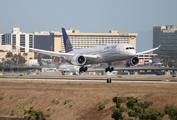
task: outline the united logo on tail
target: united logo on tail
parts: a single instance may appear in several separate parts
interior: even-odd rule
[[[65,51],[67,53],[74,50],[73,49],[73,48],[71,44],[67,34],[64,28],[62,28],[63,39],[64,43]]]

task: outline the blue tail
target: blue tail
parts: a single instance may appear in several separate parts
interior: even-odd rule
[[[72,51],[73,51],[73,49],[72,44],[71,44],[67,34],[64,28],[62,28],[63,39],[65,50],[66,53]]]

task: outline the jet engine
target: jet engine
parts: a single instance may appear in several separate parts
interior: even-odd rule
[[[139,62],[139,58],[138,57],[134,57],[126,61],[126,67],[130,67],[130,65],[134,66],[138,64]]]
[[[86,58],[82,55],[78,55],[80,54],[76,55],[71,59],[71,63],[74,65],[82,66],[83,65],[86,63]]]
[[[131,65],[133,66],[138,64],[139,62],[139,58],[137,57],[135,57],[131,59]]]

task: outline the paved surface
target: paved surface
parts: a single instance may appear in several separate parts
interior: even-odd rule
[[[100,78],[96,79],[92,80],[93,79],[88,80],[88,79],[83,80],[85,79],[60,79],[46,78],[48,79],[44,78],[36,78],[38,79],[32,78],[34,79],[30,78],[0,78],[0,80],[6,80],[13,81],[11,80],[16,81],[14,80],[19,81],[53,81],[68,82],[106,82],[106,78],[105,80],[103,79],[98,79]],[[169,80],[168,79],[164,80],[142,80],[144,79],[140,80],[116,80],[112,79],[112,83],[151,83],[155,84],[153,83],[169,84],[177,84],[177,81]]]

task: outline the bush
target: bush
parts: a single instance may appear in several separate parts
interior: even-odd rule
[[[114,97],[113,100],[114,103],[116,103],[116,107],[119,108],[120,108],[121,104],[122,102],[123,104],[123,98],[119,97]]]
[[[56,98],[52,100],[53,103],[57,105],[59,104],[59,100]]]
[[[38,110],[34,110],[33,107],[29,107],[31,108],[28,110],[24,110],[24,119],[27,120],[34,120],[32,119],[37,120],[47,120],[45,119],[50,117],[50,115],[48,114],[43,114],[43,112]]]
[[[65,100],[64,104],[68,104],[71,100],[72,99],[69,99]]]
[[[173,120],[177,120],[177,108],[172,107],[174,106],[167,106],[169,105],[165,106],[165,109],[164,110],[165,114],[168,114],[170,119]]]
[[[138,104],[143,110],[143,112],[145,112],[145,108],[146,109],[154,103],[149,101],[145,101],[143,102],[139,102]]]
[[[150,120],[162,120],[162,118],[163,118],[165,114],[161,111],[157,110],[152,110],[154,111],[150,111],[148,117]]]
[[[14,116],[15,110],[12,109],[11,112],[10,116]]]
[[[124,117],[122,116],[122,112],[121,112],[117,109],[116,108],[114,109],[113,110],[112,118],[114,118],[114,120],[124,120]]]
[[[10,96],[10,100],[13,99],[13,96]]]
[[[123,99],[120,97],[114,97],[113,100],[113,102],[117,104],[118,103],[123,103]]]
[[[69,108],[73,107],[72,103],[70,106],[69,104]]]
[[[50,111],[52,109],[49,107],[48,106],[47,111]]]
[[[3,98],[3,96],[0,96],[0,100],[4,99]]]
[[[129,116],[132,117],[137,117],[138,114],[134,111],[133,110],[129,110],[128,113]]]
[[[105,108],[105,104],[101,103],[98,105],[99,110],[104,110]]]
[[[128,102],[126,104],[128,108],[133,109],[133,108],[137,103],[138,102],[136,98],[127,98]]]

